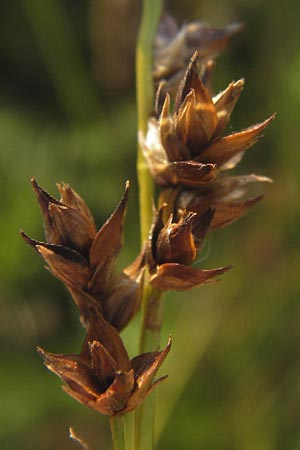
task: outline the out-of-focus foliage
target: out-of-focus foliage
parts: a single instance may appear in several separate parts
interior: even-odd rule
[[[70,183],[87,201],[100,226],[120,197],[126,179],[132,179],[132,190],[125,231],[126,241],[120,264],[129,263],[138,251],[138,220],[135,169],[135,151],[134,44],[141,2],[125,0],[104,1],[30,0],[15,0],[1,5],[0,30],[1,41],[0,102],[1,261],[0,274],[1,297],[0,308],[0,436],[1,450],[30,450],[71,449],[77,446],[66,437],[69,424],[90,443],[92,448],[110,448],[110,439],[106,419],[76,403],[61,391],[59,381],[45,370],[35,351],[37,343],[52,352],[78,352],[83,335],[74,306],[63,287],[44,270],[42,261],[21,241],[17,230],[21,227],[31,235],[42,238],[41,217],[28,180],[32,175],[50,192],[55,193],[55,182],[63,180]],[[164,368],[171,376],[159,389],[158,444],[159,449],[260,450],[288,450],[300,448],[300,358],[299,199],[300,134],[299,129],[300,95],[299,2],[258,0],[168,1],[168,8],[179,20],[203,18],[217,27],[238,19],[246,24],[245,31],[218,60],[214,86],[218,91],[234,79],[246,77],[246,87],[230,122],[233,130],[260,121],[277,110],[278,116],[262,140],[248,153],[238,171],[253,172],[273,177],[275,184],[267,188],[266,199],[237,224],[213,234],[206,244],[205,268],[232,263],[236,266],[218,285],[198,289],[187,294],[168,295],[165,302],[165,317],[162,346],[168,333],[173,333],[174,345]],[[136,353],[138,319],[123,333],[132,353]]]

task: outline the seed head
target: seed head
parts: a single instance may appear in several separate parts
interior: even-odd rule
[[[150,282],[152,286],[160,290],[186,290],[204,284],[212,282],[214,278],[229,270],[231,266],[208,270],[204,270],[199,268],[191,267],[200,252],[214,215],[214,209],[208,209],[204,214],[200,215],[196,213],[184,211],[180,214],[178,220],[175,222],[172,213],[165,222],[163,217],[165,205],[156,213],[150,236],[149,242],[144,251],[144,256],[140,263],[148,265],[150,274]]]
[[[44,360],[46,367],[60,377],[67,385],[62,388],[71,396],[83,404],[103,414],[111,416],[124,414],[137,408],[159,383],[167,377],[163,377],[153,382],[155,375],[169,352],[171,344],[171,339],[163,351],[153,352],[140,355],[130,360],[121,338],[115,329],[103,317],[98,308],[90,307],[88,314],[88,333],[79,355],[70,354],[62,355],[50,353],[38,348],[38,352]]]
[[[244,80],[232,82],[226,89],[213,98],[202,82],[198,72],[199,58],[196,52],[192,58],[183,80],[177,92],[173,113],[171,113],[170,96],[166,95],[159,118],[151,118],[149,122],[146,137],[140,132],[140,141],[151,172],[158,184],[162,186],[179,186],[190,189],[200,187],[215,180],[219,172],[233,168],[240,160],[245,150],[253,146],[262,135],[264,130],[274,118],[274,115],[265,121],[240,131],[221,137],[229,121],[231,114],[243,88]]]
[[[127,183],[123,197],[111,216],[97,232],[91,213],[83,200],[69,185],[59,183],[58,188],[62,199],[57,200],[51,196],[38,185],[35,180],[32,180],[33,187],[37,195],[44,221],[44,225],[47,242],[41,242],[31,239],[22,231],[22,235],[26,242],[32,246],[46,262],[49,270],[66,285],[79,309],[85,322],[86,321],[89,307],[97,305],[107,321],[120,331],[127,324],[139,307],[141,294],[140,273],[128,274],[124,271],[120,274],[116,274],[115,265],[116,259],[121,249],[123,241],[123,226],[128,198],[129,183]]]

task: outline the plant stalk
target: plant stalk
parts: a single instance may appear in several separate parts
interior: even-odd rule
[[[162,8],[163,0],[143,0],[143,7],[142,18],[138,37],[136,53],[136,79],[138,124],[138,133],[146,133],[148,120],[153,111],[154,99],[154,89],[152,76],[153,60],[153,45]],[[149,276],[146,272],[143,282],[141,334],[140,349],[142,353],[158,350],[159,346],[162,317],[162,308],[160,292],[152,288],[148,282]],[[154,183],[143,155],[141,147],[138,144],[137,171],[139,186],[141,242],[143,246],[147,241],[152,222],[153,213],[152,206],[154,195]],[[134,446],[134,450],[154,450],[154,432],[155,398],[153,393],[135,413]]]
[[[112,435],[113,450],[126,450],[125,443],[125,437],[124,418],[121,416],[111,416],[110,419],[111,437]]]
[[[162,4],[162,0],[143,0],[143,9],[141,23],[137,41],[136,56],[136,83],[137,103],[138,125],[138,133],[146,133],[148,120],[153,110],[154,100],[154,89],[152,77],[153,57],[153,44],[161,12]],[[149,231],[152,221],[152,203],[154,191],[153,181],[139,144],[138,143],[137,171],[139,186],[140,217],[141,235],[141,240],[142,244],[147,240]]]
[[[161,292],[152,288],[145,279],[144,290],[144,295],[142,307],[142,315],[141,338],[140,347],[142,353],[153,351],[159,349],[160,337],[160,333],[162,322],[162,303]],[[153,450],[154,448],[155,437],[154,433],[155,423],[155,391],[144,401],[135,414],[135,425],[134,450]]]

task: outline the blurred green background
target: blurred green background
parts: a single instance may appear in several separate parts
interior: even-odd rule
[[[29,182],[31,175],[52,194],[56,194],[55,182],[67,181],[85,198],[100,227],[118,202],[126,179],[132,180],[131,199],[127,217],[125,247],[119,260],[120,268],[130,262],[138,252],[139,242],[135,164],[136,119],[134,85],[134,46],[142,1],[124,0],[15,0],[2,2],[0,21],[0,180],[1,184],[0,351],[0,450],[33,450],[74,449],[77,444],[68,440],[68,428],[71,424],[77,433],[86,439],[92,450],[109,449],[111,445],[107,419],[85,408],[62,392],[59,380],[44,368],[34,348],[37,344],[51,352],[78,352],[83,336],[77,313],[64,287],[43,268],[43,262],[19,239],[19,227],[38,240],[43,237],[40,213]],[[163,342],[171,332],[174,342],[171,354],[161,371],[171,376],[158,389],[159,409],[157,423],[158,449],[213,450],[300,450],[300,301],[299,216],[300,142],[300,5],[298,1],[227,0],[169,0],[167,6],[180,22],[201,18],[218,27],[237,20],[245,22],[245,30],[218,60],[215,79],[216,92],[235,79],[246,77],[246,87],[232,117],[231,129],[239,129],[263,120],[274,112],[279,113],[266,135],[246,156],[235,172],[264,174],[273,178],[276,183],[266,187],[266,199],[239,222],[212,235],[207,245],[202,265],[207,268],[233,263],[235,267],[217,285],[166,297]],[[133,357],[137,351],[138,317],[123,334]]]

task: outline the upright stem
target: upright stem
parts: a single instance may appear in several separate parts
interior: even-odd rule
[[[110,418],[111,436],[112,436],[113,450],[125,450],[125,435],[124,424],[124,420],[122,416],[116,416]]]
[[[153,110],[154,100],[154,89],[152,76],[153,62],[153,45],[162,7],[163,0],[143,0],[143,11],[137,45],[136,56],[137,109],[138,113],[138,133],[146,133],[148,120]],[[157,350],[159,346],[159,340],[162,317],[162,309],[159,291],[153,289],[148,282],[148,274],[146,273],[144,279],[142,306],[141,340],[140,347],[141,353]],[[152,178],[139,145],[138,149],[137,168],[139,187],[140,215],[141,236],[142,246],[147,241],[152,221],[152,206],[154,187]],[[153,393],[135,413],[135,423],[134,450],[153,450],[154,446],[154,398]]]
[[[162,320],[162,304],[161,291],[152,288],[151,285],[147,284],[147,280],[146,278],[144,289],[144,301],[142,307],[142,320],[141,333],[140,348],[141,352],[150,352],[158,349],[160,342],[160,335]]]
[[[141,353],[153,351],[158,349],[160,341],[160,333],[162,321],[162,301],[160,292],[152,288],[145,279],[142,309],[141,341],[140,343]],[[154,450],[154,444],[155,406],[155,391],[151,396],[144,401],[135,414],[135,431],[134,450]]]
[[[143,13],[138,37],[136,55],[136,75],[137,97],[138,127],[138,133],[146,133],[149,118],[153,110],[154,98],[154,89],[152,76],[153,64],[153,46],[162,7],[163,0],[143,0]],[[160,291],[153,289],[148,282],[148,274],[145,274],[144,280],[142,306],[141,352],[146,352],[157,350],[159,343],[159,334],[161,326],[161,312]],[[154,191],[154,183],[143,155],[140,145],[138,145],[137,171],[139,184],[140,218],[141,236],[142,247],[147,240],[152,222],[153,214],[152,206]]]
[[[154,89],[152,76],[153,60],[153,44],[161,12],[162,4],[162,0],[143,0],[143,10],[136,51],[136,84],[137,98],[138,130],[139,133],[146,133],[148,120],[153,110],[154,98]],[[152,178],[144,158],[140,145],[138,145],[137,170],[139,185],[140,217],[142,244],[147,239],[152,220],[152,202],[154,189]]]

